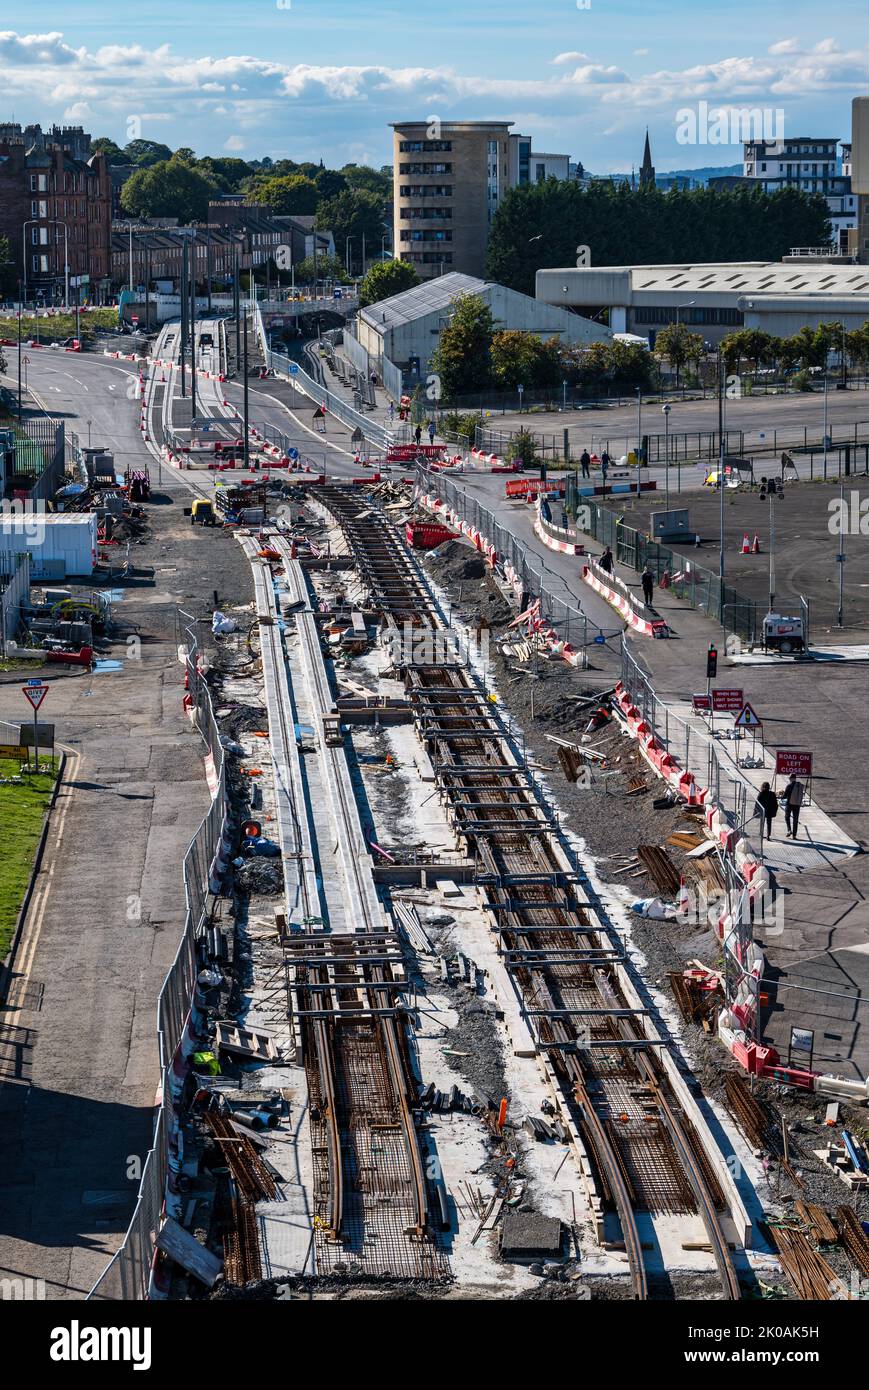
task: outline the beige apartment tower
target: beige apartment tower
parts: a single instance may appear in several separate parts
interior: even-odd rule
[[[396,257],[411,262],[422,280],[453,272],[483,277],[490,223],[509,185],[509,133],[512,122],[461,121],[449,122],[432,117],[422,121],[394,123],[394,245]]]

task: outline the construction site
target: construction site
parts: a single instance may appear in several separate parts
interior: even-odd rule
[[[210,904],[198,951],[202,967],[169,1097],[179,1132],[153,1283],[164,1297],[304,1297],[426,1287],[429,1297],[623,1299],[852,1298],[852,1282],[869,1274],[869,1244],[859,1222],[860,1170],[823,1133],[829,1107],[817,1094],[803,1106],[787,1087],[728,1068],[717,1035],[728,1008],[720,954],[709,922],[631,911],[646,893],[677,904],[687,887],[705,902],[727,891],[727,876],[699,808],[664,795],[615,701],[619,641],[605,643],[582,672],[551,656],[551,643],[477,548],[420,519],[410,485],[316,483],[297,484],[278,521],[236,528],[236,540],[251,565],[252,599],[222,605],[221,623],[188,660],[186,687],[207,686],[224,754],[229,826],[217,856],[223,879]],[[837,1124],[860,1130],[865,1112],[834,1103]]]

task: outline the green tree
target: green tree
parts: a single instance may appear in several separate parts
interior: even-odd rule
[[[149,167],[161,162],[170,160],[172,156],[172,151],[169,146],[148,140],[138,139],[128,143],[123,149],[124,162],[135,164],[141,167]]]
[[[439,343],[431,359],[431,370],[440,377],[442,399],[450,399],[460,394],[485,389],[491,383],[491,351],[494,323],[490,308],[478,295],[465,294],[452,299],[449,319],[441,331]]]
[[[419,284],[419,278],[411,263],[396,259],[375,263],[365,276],[360,285],[360,307],[364,307],[402,292]]]
[[[323,200],[318,210],[318,222],[321,227],[332,231],[338,256],[345,255],[348,238],[352,238],[350,245],[350,264],[362,262],[362,238],[365,237],[367,254],[379,254],[384,228],[384,218],[380,199],[374,194],[363,189],[348,188],[334,197]]]
[[[666,192],[656,189],[632,190],[628,184],[596,180],[586,187],[567,181],[551,180],[508,190],[493,220],[487,253],[486,276],[525,293],[534,294],[536,270],[576,265],[576,246],[588,245],[592,266],[746,260],[779,261],[792,245],[820,245],[829,239],[828,211],[824,197],[786,188],[771,194],[745,186],[726,191],[706,188]]]
[[[195,167],[202,175],[207,178],[221,191],[237,191],[244,180],[250,177],[252,167],[245,161],[236,157],[216,158],[208,156],[196,161]]]
[[[675,372],[677,388],[679,386],[681,372],[686,365],[699,361],[703,353],[704,347],[702,336],[689,332],[687,326],[679,322],[667,325],[658,332],[655,343],[655,356],[660,360],[666,360]]]
[[[508,444],[506,456],[509,462],[520,460],[525,468],[537,466],[539,462],[537,440],[530,430],[522,428],[512,435]]]
[[[269,206],[277,215],[311,215],[317,212],[320,196],[316,184],[309,178],[297,175],[273,177],[262,182],[258,191],[257,201]]]
[[[123,164],[127,162],[125,154],[117,144],[108,137],[97,137],[91,141],[92,152],[105,154],[108,164]]]
[[[319,169],[314,177],[314,181],[322,198],[330,198],[336,196],[345,190],[348,186],[346,178],[339,172],[327,169]]]
[[[196,170],[180,160],[170,159],[136,171],[124,185],[121,192],[121,202],[124,212],[131,217],[145,218],[154,217],[176,217],[183,223],[206,220],[209,200],[214,191],[212,183]]]
[[[563,377],[560,348],[556,340],[543,341],[537,334],[515,330],[507,330],[494,333],[491,348],[491,357],[493,378],[498,387],[514,389],[520,384],[529,389],[544,388],[556,385]]]
[[[329,279],[344,283],[349,280],[344,264],[338,257],[320,254],[316,259],[312,256],[304,258],[295,268],[295,278],[296,284],[303,285],[313,284],[315,280]]]

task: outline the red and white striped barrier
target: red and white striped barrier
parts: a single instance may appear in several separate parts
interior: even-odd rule
[[[698,788],[694,774],[682,768],[674,757],[660,743],[650,726],[644,719],[639,709],[634,704],[631,696],[619,680],[615,687],[615,699],[628,730],[637,741],[641,754],[662,779],[668,782],[690,806],[706,806],[710,796],[709,788]]]
[[[563,541],[550,536],[544,528],[543,522],[538,509],[535,519],[534,526],[535,532],[544,544],[552,550],[571,555],[580,556],[585,554],[584,544]]]
[[[582,571],[582,578],[622,615],[627,623],[637,632],[655,638],[665,637],[669,635],[666,623],[661,619],[647,620],[638,615],[629,600],[613,587],[606,585],[587,564]]]

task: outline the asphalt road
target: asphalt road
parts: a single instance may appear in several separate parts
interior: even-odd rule
[[[117,1248],[131,1216],[142,1164],[151,1142],[157,1081],[156,998],[180,941],[183,919],[182,856],[208,804],[200,739],[184,715],[175,628],[176,606],[210,617],[212,588],[245,600],[250,594],[249,568],[232,536],[191,527],[182,510],[191,497],[182,476],[167,471],[148,510],[153,534],[145,545],[132,551],[137,577],[117,590],[116,617],[127,633],[142,644],[115,644],[120,670],[92,674],[51,667],[44,718],[55,721],[58,740],[72,751],[67,783],[60,796],[26,936],[17,960],[9,1004],[0,1014],[0,1256],[0,1276],[44,1279],[47,1297],[83,1298]],[[139,430],[137,404],[127,396],[134,364],[33,350],[29,381],[55,416],[114,452],[117,466],[152,463]],[[22,716],[21,674],[0,675],[0,720]]]

